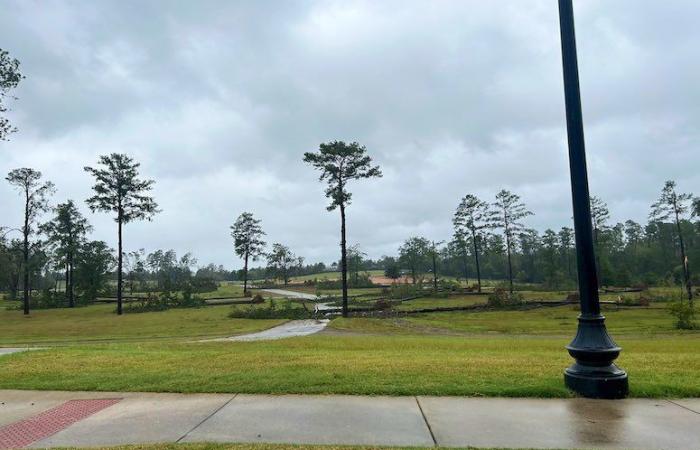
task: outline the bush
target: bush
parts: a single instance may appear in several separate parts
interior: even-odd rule
[[[693,306],[687,300],[681,300],[670,304],[669,309],[670,313],[676,318],[676,323],[675,325],[677,329],[688,330],[697,329],[698,325],[695,321],[695,311]]]
[[[422,287],[422,284],[400,284],[392,285],[390,289],[389,296],[392,299],[404,299],[418,296],[424,294]]]
[[[304,308],[298,308],[293,306],[291,302],[285,302],[280,309],[272,299],[267,307],[253,307],[241,308],[234,306],[232,310],[228,315],[229,318],[262,319],[305,319],[312,318],[313,314]]]
[[[453,280],[446,279],[442,279],[440,280],[439,281],[439,288],[446,291],[456,292],[457,291],[461,288],[461,285],[457,282]]]
[[[126,313],[133,313],[154,312],[177,308],[196,308],[204,306],[206,304],[204,300],[192,294],[191,290],[185,289],[181,298],[171,291],[165,291],[159,294],[149,293],[148,296],[131,303],[126,304],[122,310]]]
[[[187,281],[185,285],[184,289],[189,289],[193,292],[199,293],[212,292],[216,291],[218,289],[219,285],[217,281],[211,278],[205,277],[194,277]]]
[[[520,307],[525,303],[522,294],[517,292],[511,293],[503,288],[497,288],[489,295],[487,303],[489,307],[505,309]]]
[[[390,310],[391,309],[393,304],[390,300],[381,298],[377,300],[374,305],[377,310],[386,311]]]
[[[33,310],[64,308],[69,307],[69,302],[65,292],[56,292],[49,288],[47,288],[40,291],[39,295],[30,296],[30,309]],[[84,297],[76,294],[74,298],[74,306],[83,306],[87,305],[87,299]],[[6,307],[9,310],[23,310],[23,304],[20,300],[18,304]]]
[[[640,306],[644,306],[646,307],[650,306],[652,299],[652,297],[648,295],[640,294],[639,299],[638,297],[638,302]]]

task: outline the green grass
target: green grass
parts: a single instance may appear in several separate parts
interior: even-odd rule
[[[425,297],[403,302],[395,307],[394,309],[401,311],[410,310],[415,310],[429,308],[460,307],[471,306],[481,304],[486,304],[487,300],[487,295],[470,295],[468,296],[451,296],[447,298]]]
[[[227,297],[234,298],[243,297],[243,288],[242,284],[238,284],[230,282],[221,282],[216,291],[209,292],[198,294],[197,295],[202,298],[216,298]]]
[[[198,337],[227,336],[257,331],[271,327],[285,321],[281,320],[261,320],[231,319],[227,317],[231,306],[211,306],[193,309],[175,309],[162,312],[116,315],[114,305],[94,305],[86,307],[32,311],[30,316],[24,317],[21,311],[8,310],[0,307],[0,345],[38,344],[45,345],[52,343],[63,344],[107,340],[111,341],[165,339],[186,340]]]
[[[562,370],[572,362],[564,350],[567,338],[539,338],[512,336],[470,338],[443,336],[316,336],[261,342],[224,342],[191,344],[171,343],[120,344],[62,347],[7,356],[0,360],[0,388],[117,391],[196,392],[223,392],[287,394],[448,395],[542,397],[566,397],[570,395],[563,385]],[[630,374],[632,397],[700,397],[700,339],[696,336],[644,338],[624,337],[618,339],[624,350],[619,362]]]
[[[1,308],[9,302],[0,303],[0,345],[34,344],[48,346],[53,342],[63,346],[0,357],[0,388],[120,391],[195,392],[230,392],[280,394],[466,395],[541,397],[565,397],[569,395],[562,382],[562,370],[572,362],[564,348],[574,335],[578,312],[571,305],[522,311],[492,311],[419,314],[388,318],[333,319],[329,333],[277,341],[189,343],[196,337],[233,335],[268,328],[284,321],[272,320],[228,319],[229,305],[141,314],[113,315],[114,305],[101,305],[82,308],[36,311],[28,318]],[[629,372],[632,397],[700,397],[700,331],[677,331],[664,303],[654,303],[648,308],[604,307],[609,331],[624,350],[618,363]],[[483,296],[465,296],[446,299],[426,298],[403,303],[407,307],[479,301]]]
[[[576,327],[578,310],[571,306],[561,306],[528,310],[465,312],[461,311],[411,315],[393,318],[339,318],[330,323],[330,327],[340,330],[369,333],[392,334],[515,334],[533,336],[570,336]],[[674,320],[664,305],[642,308],[619,308],[612,306],[603,308],[603,313],[607,317],[606,324],[613,335],[632,335],[641,337],[662,334],[685,336],[700,335],[697,331],[677,331],[674,326]],[[414,302],[429,301],[434,305],[438,300],[421,299],[403,303],[409,305]],[[452,299],[443,301],[448,304]]]

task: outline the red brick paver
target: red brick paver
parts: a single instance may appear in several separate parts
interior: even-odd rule
[[[90,400],[71,400],[58,406],[40,413],[33,417],[0,427],[0,449],[6,449],[21,448],[48,437],[89,416],[119,402],[121,399],[92,399]]]

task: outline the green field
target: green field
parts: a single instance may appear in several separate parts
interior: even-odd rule
[[[228,336],[258,331],[285,322],[281,320],[257,320],[231,319],[226,316],[232,307],[226,306],[211,306],[202,308],[173,310],[152,313],[130,314],[119,316],[114,315],[115,305],[96,305],[85,307],[34,311],[26,318],[18,311],[5,309],[0,305],[0,345],[5,346],[32,344],[36,345],[86,343],[98,341],[147,341],[156,339],[183,340],[190,340],[194,338]]]
[[[118,344],[60,347],[4,357],[0,363],[0,388],[116,391],[286,393],[397,395],[469,395],[536,397],[565,397],[570,395],[562,384],[562,370],[571,362],[564,349],[567,338],[508,336],[483,337],[423,336],[315,336],[263,342],[165,343]],[[619,363],[630,373],[632,397],[700,397],[700,339],[696,336],[646,338],[626,337],[617,340],[625,348]]]
[[[231,282],[224,282],[219,284],[219,288],[215,291],[198,294],[197,295],[203,298],[223,298],[221,297],[236,298],[243,297],[243,285]]]
[[[334,318],[326,331],[312,336],[264,342],[192,342],[203,338],[229,336],[266,329],[286,320],[229,319],[231,309],[268,308],[270,300],[260,305],[212,306],[116,316],[113,305],[96,305],[78,308],[33,311],[29,317],[23,317],[20,311],[6,309],[12,302],[0,301],[0,346],[37,345],[46,349],[0,357],[0,388],[123,391],[355,394],[386,395],[458,395],[563,397],[571,395],[562,384],[562,370],[572,362],[564,348],[574,335],[578,311],[572,305],[508,311],[487,310],[410,314],[400,312],[424,308],[485,304],[487,295],[459,295],[446,298],[428,297],[406,301],[396,307],[400,314],[386,317]],[[664,301],[655,301],[648,307],[603,306],[608,328],[624,350],[618,363],[630,373],[632,397],[700,397],[700,331],[678,331]],[[567,292],[526,291],[526,300],[562,300]],[[238,285],[223,285],[214,297],[237,294]],[[647,293],[661,300],[674,293],[661,289]],[[370,304],[378,289],[357,290],[372,295],[364,302]],[[617,299],[617,294],[605,294],[604,299]],[[289,301],[274,300],[279,307]],[[624,294],[634,299],[640,294]]]
[[[337,318],[329,324],[332,329],[357,333],[388,334],[411,334],[500,335],[509,335],[526,337],[545,336],[571,336],[576,328],[578,311],[572,305],[528,310],[464,312],[460,311],[410,315],[390,318]],[[679,331],[675,329],[673,319],[665,307],[656,305],[648,308],[628,308],[611,306],[602,308],[607,320],[607,327],[614,336],[623,335],[638,337],[661,335],[691,337],[700,337],[699,331]],[[697,355],[700,357],[700,346]]]

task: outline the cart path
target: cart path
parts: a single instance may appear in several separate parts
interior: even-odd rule
[[[305,336],[317,333],[325,329],[329,322],[328,319],[317,320],[313,319],[306,319],[304,320],[292,320],[283,324],[255,333],[215,339],[199,341],[200,342],[244,341],[274,340],[295,337]]]

